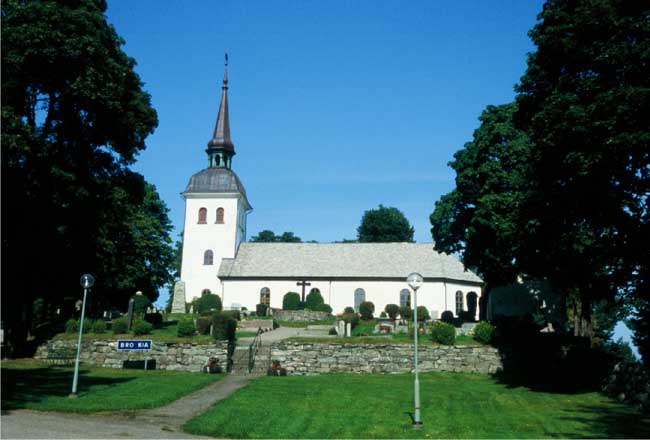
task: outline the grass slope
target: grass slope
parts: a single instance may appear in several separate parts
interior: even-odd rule
[[[623,437],[646,438],[650,436],[650,420],[631,408],[615,402],[598,393],[566,394],[535,392],[525,388],[510,388],[490,376],[446,373],[421,374],[421,390],[423,430],[412,430],[413,392],[413,375],[352,375],[348,374],[315,376],[263,377],[236,393],[207,412],[189,421],[184,428],[191,433],[233,438],[542,438],[557,437],[568,438],[585,437],[610,438]],[[262,405],[259,396],[267,396]]]
[[[73,375],[73,368],[48,366],[32,360],[2,361],[2,409],[7,410],[23,408],[36,410],[86,413],[102,411],[117,411],[157,407],[166,404],[224,377],[223,375],[214,375],[162,370],[149,371],[113,369],[82,366],[80,370],[78,390],[78,398],[74,399],[69,398]]]

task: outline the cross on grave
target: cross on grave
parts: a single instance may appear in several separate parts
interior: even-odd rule
[[[302,302],[305,302],[305,287],[310,285],[312,284],[303,280],[296,283],[297,286],[302,286]]]

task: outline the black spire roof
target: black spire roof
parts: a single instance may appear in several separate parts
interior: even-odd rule
[[[228,106],[228,97],[227,93],[228,89],[228,74],[227,70],[228,62],[228,57],[226,53],[225,60],[224,75],[223,79],[221,100],[214,131],[212,138],[208,143],[208,150],[225,150],[234,153],[234,146],[231,140],[230,133],[229,115]]]

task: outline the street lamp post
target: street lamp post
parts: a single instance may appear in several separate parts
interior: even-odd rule
[[[94,282],[94,277],[89,274],[83,274],[80,280],[81,285],[84,289],[84,293],[81,311],[81,315],[79,329],[79,333],[77,351],[76,357],[74,374],[73,378],[72,391],[69,397],[77,397],[77,391],[80,356],[84,321],[85,315],[85,307],[87,295],[88,290],[93,286]]]
[[[420,410],[419,378],[418,375],[418,333],[419,333],[417,317],[417,291],[421,286],[423,282],[423,277],[419,273],[415,272],[410,274],[409,274],[406,280],[408,284],[414,291],[413,299],[414,309],[414,370],[415,374],[414,389],[414,404],[415,408],[414,415],[414,421],[413,425],[415,429],[420,429],[422,425]]]

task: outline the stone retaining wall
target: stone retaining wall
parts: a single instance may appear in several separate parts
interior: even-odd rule
[[[320,311],[315,311],[301,310],[295,311],[287,310],[273,309],[273,318],[277,320],[284,321],[319,321],[328,319],[331,315],[329,313]]]
[[[153,343],[152,350],[147,352],[147,359],[156,359],[156,368],[166,370],[178,370],[194,372],[200,372],[207,363],[210,356],[218,359],[223,369],[227,368],[228,350],[228,345],[226,341],[217,341],[216,343],[206,344],[176,343]],[[87,364],[111,368],[122,368],[124,360],[145,360],[145,351],[136,351],[124,352],[116,349],[116,340],[83,340],[80,360]],[[47,359],[48,351],[65,349],[77,351],[77,340],[55,340],[39,346],[33,358],[40,359]]]
[[[287,369],[287,374],[304,375],[334,372],[373,373],[404,373],[413,371],[413,346],[409,344],[373,344],[278,342],[271,345],[271,359],[280,361],[281,366]],[[462,372],[487,374],[496,372],[502,368],[501,358],[496,348],[485,346],[433,346],[429,344],[419,346],[419,367],[422,372],[435,371]]]

